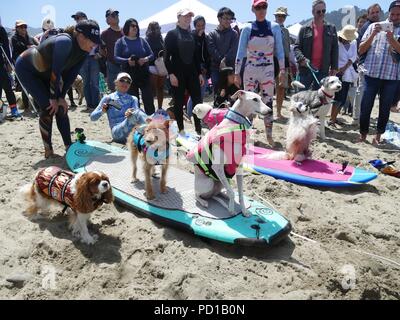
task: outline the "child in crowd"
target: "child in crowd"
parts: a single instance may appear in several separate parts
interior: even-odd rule
[[[222,68],[220,72],[219,79],[220,79],[218,88],[214,103],[214,107],[218,108],[221,107],[226,106],[230,107],[233,103],[231,97],[240,89],[235,83],[235,78],[234,69],[230,67]]]

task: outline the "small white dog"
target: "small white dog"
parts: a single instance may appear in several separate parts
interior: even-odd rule
[[[228,108],[214,108],[210,105],[206,104],[197,104],[193,110],[193,114],[195,114],[210,130],[217,125],[221,123],[224,119],[229,110]]]
[[[243,215],[247,216],[248,214],[244,201],[243,190],[243,174],[236,174],[239,167],[242,171],[241,159],[246,152],[246,145],[252,124],[248,118],[257,114],[266,115],[272,113],[272,110],[262,102],[261,97],[257,94],[240,90],[233,97],[238,99],[220,124],[211,129],[192,151],[187,155],[187,159],[191,162],[195,164],[195,188],[196,200],[204,207],[208,207],[208,199],[215,199],[228,209],[229,213],[233,215],[235,211],[235,193],[228,180],[236,176],[240,203]],[[229,200],[229,205],[216,197],[220,194]],[[223,187],[228,191],[226,195],[221,193]]]
[[[267,156],[268,159],[279,160],[293,160],[300,163],[307,159],[311,158],[310,144],[317,137],[317,130],[318,120],[311,115],[309,107],[300,102],[297,102],[290,107],[291,114],[287,131],[286,148],[286,152],[275,152]]]
[[[330,110],[336,93],[342,90],[342,84],[338,77],[334,76],[330,76],[321,80],[320,84],[321,88],[317,91],[313,91],[309,90],[300,92],[292,96],[292,103],[294,106],[296,102],[301,102],[305,105],[309,106],[313,115],[320,120],[320,137],[323,141],[326,137],[325,132],[325,126],[326,124],[325,119],[328,114]],[[305,88],[304,85],[297,81],[292,82],[292,87],[297,87],[303,89]]]
[[[72,213],[70,221],[70,226],[73,235],[81,237],[81,242],[91,245],[95,243],[97,239],[96,235],[90,235],[87,227],[87,223],[91,214],[105,203],[111,203],[114,199],[109,179],[105,174],[98,172],[91,172],[81,173],[76,175],[70,172],[61,169],[57,167],[48,167],[37,172],[34,182],[21,188],[20,191],[25,197],[27,203],[26,216],[31,218],[40,213],[46,214],[48,209],[51,204],[61,204],[71,209]]]

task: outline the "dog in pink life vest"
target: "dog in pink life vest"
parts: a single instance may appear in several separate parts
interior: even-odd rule
[[[195,188],[196,200],[204,207],[208,207],[208,199],[215,199],[228,210],[232,216],[235,212],[235,193],[228,180],[236,176],[240,203],[243,215],[248,215],[244,200],[243,189],[243,178],[241,161],[246,152],[246,144],[249,139],[250,131],[252,124],[248,117],[258,114],[264,116],[271,113],[273,111],[261,101],[261,97],[257,94],[240,90],[231,98],[238,98],[221,123],[210,130],[202,139],[193,150],[188,153],[187,158],[191,163],[195,164]],[[228,205],[216,196],[221,195],[229,201]],[[222,189],[226,189],[226,194],[222,193]],[[241,169],[237,175],[238,169]]]

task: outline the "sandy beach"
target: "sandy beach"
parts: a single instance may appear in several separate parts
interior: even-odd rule
[[[67,228],[68,218],[56,211],[48,220],[30,221],[23,216],[24,205],[17,191],[20,186],[31,182],[38,168],[54,165],[67,169],[64,157],[44,161],[43,148],[38,127],[38,120],[27,113],[22,121],[7,121],[0,125],[0,299],[396,299],[400,299],[400,219],[398,206],[400,202],[399,179],[382,175],[370,184],[350,189],[326,189],[305,187],[263,176],[246,176],[245,181],[245,194],[258,200],[265,199],[291,221],[295,233],[303,237],[291,236],[272,249],[241,248],[203,240],[161,225],[116,205],[105,205],[93,215],[90,229],[101,236],[95,246],[82,245],[74,239]],[[348,123],[343,128],[327,130],[327,140],[313,142],[313,158],[338,162],[349,161],[350,165],[374,170],[367,162],[378,157],[400,162],[399,150],[391,146],[374,146],[370,143],[356,143],[358,136],[357,128],[350,125],[351,117],[341,116]],[[70,112],[71,128],[83,127],[89,140],[110,142],[111,138],[106,117],[95,123],[90,122],[89,115],[84,106]],[[284,145],[286,124],[276,123],[274,129],[274,139]],[[56,153],[63,157],[64,151],[60,135],[54,123],[53,140]],[[261,147],[265,140],[261,121],[257,119],[258,137]],[[392,114],[391,119],[399,124],[400,114]],[[375,105],[374,119],[378,113]],[[285,108],[283,114],[289,116]]]

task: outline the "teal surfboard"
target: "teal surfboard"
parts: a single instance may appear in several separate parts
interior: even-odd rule
[[[66,156],[67,163],[70,169],[76,173],[96,170],[101,171],[109,176],[116,201],[131,210],[166,225],[184,230],[194,235],[231,244],[246,246],[269,246],[274,245],[288,236],[291,230],[291,224],[286,218],[271,208],[255,200],[246,198],[246,205],[251,214],[250,218],[243,216],[239,204],[236,205],[236,215],[230,215],[224,207],[217,201],[211,200],[208,208],[201,207],[195,200],[194,187],[194,174],[178,169],[171,165],[169,169],[167,182],[168,190],[167,194],[161,194],[159,190],[159,179],[153,179],[153,186],[157,198],[153,201],[147,201],[144,194],[144,178],[139,166],[138,173],[139,183],[131,183],[132,166],[129,152],[120,148],[99,142],[88,141],[83,144],[77,142],[70,147]]]

